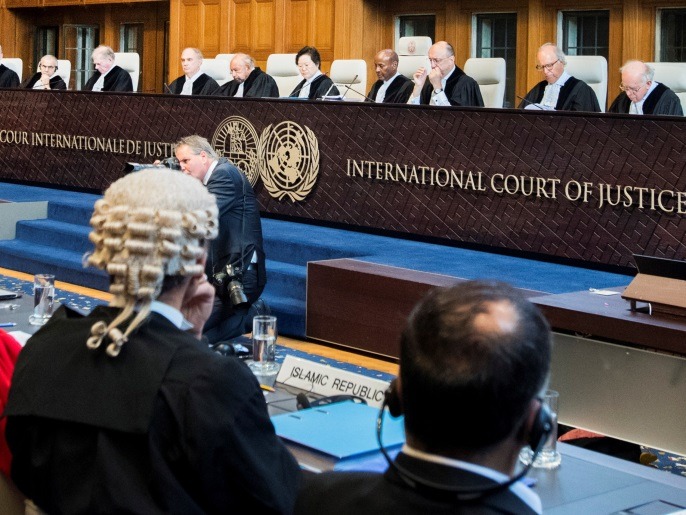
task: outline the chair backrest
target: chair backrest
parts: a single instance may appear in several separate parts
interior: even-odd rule
[[[427,58],[429,49],[432,45],[432,39],[427,36],[407,36],[399,38],[396,50],[399,58],[398,72],[411,79],[418,68],[423,67],[431,69]]]
[[[502,58],[471,58],[466,61],[464,68],[464,72],[478,83],[484,102],[485,107],[496,108],[503,108],[506,82],[506,61]]]
[[[18,76],[20,84],[23,78],[23,62],[21,58],[4,58],[0,60],[0,64],[4,64],[8,68],[14,71]]]
[[[226,53],[222,54],[217,54],[215,57],[215,59],[222,59],[227,61],[230,63],[233,58],[235,55],[235,53]]]
[[[287,54],[272,54],[268,56],[266,67],[266,73],[273,77],[279,89],[279,96],[284,97],[288,96],[295,88],[299,82],[303,79],[296,64],[295,59],[297,54],[293,53]]]
[[[70,89],[70,79],[72,64],[71,66],[71,61],[64,59],[58,59],[57,62],[58,69],[57,72],[59,76],[63,79],[67,86],[67,89]]]
[[[223,85],[232,79],[229,69],[230,62],[222,58],[203,59],[200,69],[201,71],[209,76],[216,81],[221,86]]]
[[[134,52],[119,52],[115,54],[115,65],[119,66],[130,74],[132,80],[134,92],[138,91],[139,80],[140,76],[140,57],[138,53]]]
[[[647,63],[655,70],[654,80],[664,84],[668,87],[679,97],[684,112],[686,115],[686,63],[676,62],[651,62]]]
[[[345,98],[359,100],[364,100],[366,95],[367,77],[367,65],[365,61],[360,59],[339,59],[333,61],[331,67],[329,76],[338,88],[341,95]]]
[[[607,61],[603,56],[567,56],[567,60],[566,71],[571,75],[587,83],[595,92],[602,112],[606,112],[608,82]]]

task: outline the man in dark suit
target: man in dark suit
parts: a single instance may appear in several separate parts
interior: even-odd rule
[[[546,43],[539,48],[537,55],[537,62],[536,69],[544,75],[545,79],[532,88],[518,107],[528,109],[601,112],[596,94],[588,84],[570,75],[565,69],[567,63],[566,56],[559,47],[551,43]]]
[[[7,67],[3,64],[0,64],[0,88],[15,88],[19,86],[20,82],[17,73]],[[0,45],[0,59],[4,58],[3,57],[2,47]]]
[[[100,45],[92,52],[92,58],[96,71],[87,82],[82,89],[83,91],[126,92],[133,92],[133,85],[130,74],[120,67],[114,64],[115,58],[114,51],[108,46],[104,45]]]
[[[246,176],[226,158],[219,158],[215,151],[205,138],[194,135],[180,139],[176,144],[175,153],[183,172],[201,181],[216,198],[219,211],[219,236],[211,243],[206,269],[208,277],[213,278],[217,294],[212,314],[205,325],[204,334],[210,343],[222,342],[251,331],[253,316],[266,313],[268,309],[260,297],[266,283],[266,269],[259,206],[252,188]],[[237,283],[242,285],[245,296],[244,302],[239,302],[237,297],[229,293]],[[224,274],[223,280],[219,281],[218,274]]]
[[[670,88],[663,84],[653,80],[655,71],[650,65],[638,60],[630,60],[620,70],[622,81],[620,85],[622,91],[610,106],[609,112],[641,115],[645,114],[660,115],[683,116],[683,109],[679,98]]]
[[[377,103],[406,103],[411,95],[414,85],[412,81],[397,72],[399,60],[397,53],[389,48],[378,52],[374,61],[376,74],[378,79],[373,85],[368,95],[366,101],[373,101]]]
[[[51,55],[44,55],[39,62],[39,71],[32,76],[22,87],[29,89],[54,90],[66,90],[67,86],[61,76],[57,74],[58,68],[57,59]]]
[[[444,41],[439,41],[430,47],[428,54],[428,60],[432,70],[421,67],[413,75],[414,87],[408,103],[413,104],[444,106],[470,106],[483,107],[484,103],[479,87],[475,80],[465,74],[460,68],[455,65],[454,49],[450,44]]]
[[[203,60],[202,52],[196,48],[187,48],[182,51],[181,59],[182,67],[184,74],[173,81],[169,87],[170,92],[174,94],[185,95],[211,95],[216,94],[219,89],[219,84],[208,75],[201,71],[201,67]]]
[[[12,478],[21,491],[46,513],[224,513],[291,513],[299,478],[298,465],[273,430],[261,389],[254,375],[242,361],[216,354],[200,341],[202,328],[211,310],[214,291],[204,273],[206,242],[217,235],[217,202],[199,182],[180,173],[151,169],[130,174],[112,184],[95,206],[90,239],[96,247],[88,262],[110,274],[113,300],[85,317],[64,306],[30,339],[18,358],[7,405],[7,439],[13,456]]]
[[[274,79],[256,66],[252,57],[246,54],[238,53],[232,59],[230,63],[230,70],[233,80],[221,86],[216,95],[230,97],[275,98],[279,96],[279,92],[278,87]]]
[[[521,482],[511,480],[520,449],[532,440],[537,448],[549,434],[550,422],[538,396],[547,383],[551,353],[551,332],[542,314],[515,289],[502,283],[470,281],[452,287],[432,290],[414,309],[401,338],[400,371],[386,397],[391,414],[404,413],[406,444],[384,474],[365,472],[331,472],[306,476],[296,506],[296,515],[321,513],[367,515],[392,514],[495,513],[530,514],[542,512],[538,495]]]

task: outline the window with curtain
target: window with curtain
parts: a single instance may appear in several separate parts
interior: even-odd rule
[[[592,11],[565,11],[561,12],[562,40],[562,48],[565,53],[572,56],[591,55],[599,55],[608,59],[609,41],[609,10],[594,10]]]

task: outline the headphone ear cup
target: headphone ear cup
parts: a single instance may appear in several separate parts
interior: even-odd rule
[[[400,417],[403,413],[402,404],[399,395],[397,385],[397,379],[393,379],[390,384],[384,395],[384,403],[388,408],[390,414],[394,417]]]
[[[543,404],[541,404],[530,430],[528,442],[534,453],[538,453],[549,437],[553,429],[553,416],[547,406]]]

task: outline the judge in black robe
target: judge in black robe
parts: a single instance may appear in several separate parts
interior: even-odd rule
[[[219,89],[219,84],[207,74],[203,73],[193,81],[192,90],[192,96],[201,95],[213,95],[217,93]],[[172,94],[181,94],[184,85],[187,79],[187,78],[184,74],[173,81],[169,87]]]
[[[111,69],[105,76],[103,87],[101,91],[106,92],[133,92],[133,87],[131,77],[129,73],[120,67],[115,65]],[[97,70],[84,86],[81,90],[86,91],[92,91],[95,84],[102,74]]]
[[[200,71],[203,60],[202,52],[198,48],[188,47],[183,50],[181,56],[181,63],[184,74],[173,81],[169,87],[169,91],[173,94],[181,94],[183,90],[185,83],[195,77],[192,83],[191,95],[213,95],[219,90],[219,84],[208,75]]]
[[[67,86],[63,79],[57,74],[58,66],[57,59],[51,55],[44,55],[40,60],[38,69],[40,70],[22,84],[22,87],[27,89],[41,89],[62,90],[66,90]],[[38,84],[37,88],[35,86]]]
[[[397,70],[399,61],[397,53],[390,49],[384,49],[377,53],[374,61],[376,74],[378,79],[373,85],[366,99],[369,102],[377,102],[377,95],[384,84],[388,83],[381,103],[406,103],[410,97],[414,86],[413,82],[405,76],[398,74]]]
[[[307,46],[301,49],[296,55],[296,62],[301,74],[304,78],[294,89],[288,97],[305,98],[310,100],[317,99],[327,96],[331,96],[340,95],[339,91],[331,79],[320,72],[321,58],[317,49],[313,47]],[[309,84],[309,90],[305,87]]]
[[[614,101],[608,112],[621,113],[630,113],[633,102],[637,103],[637,109],[633,109],[635,113],[640,110],[643,114],[662,115],[683,116],[683,110],[680,100],[676,94],[664,84],[653,81],[655,72],[653,67],[641,61],[631,60],[625,63],[620,70],[622,81],[621,85],[623,90]]]
[[[278,87],[274,79],[269,75],[263,72],[259,67],[255,67],[254,60],[246,54],[236,54],[231,61],[230,68],[233,80],[223,85],[215,94],[219,96],[235,97],[241,84],[243,84],[242,97],[262,98],[267,97],[275,98],[279,96],[279,92]]]
[[[658,84],[655,88],[645,100],[642,107],[643,114],[681,116],[683,116],[683,111],[681,103],[677,95],[669,88],[663,84]],[[631,105],[631,101],[625,92],[621,92],[611,105],[608,112],[619,113],[629,113]]]
[[[17,73],[0,63],[0,88],[14,88],[19,87],[20,83]]]
[[[438,41],[429,50],[428,59],[431,64],[431,70],[429,71],[422,67],[414,75],[414,87],[409,103],[414,104],[446,106],[466,106],[483,107],[484,103],[479,87],[476,81],[464,73],[460,68],[455,65],[453,47],[445,41]]]
[[[519,108],[535,109],[543,101],[546,87],[559,88],[558,97],[554,106],[550,105],[540,106],[540,109],[550,110],[583,111],[597,112],[601,111],[596,94],[590,86],[566,72],[565,67],[567,63],[566,56],[559,47],[551,43],[546,43],[537,50],[537,62],[536,69],[543,74],[544,80],[535,85],[527,94],[524,100],[519,104]]]

